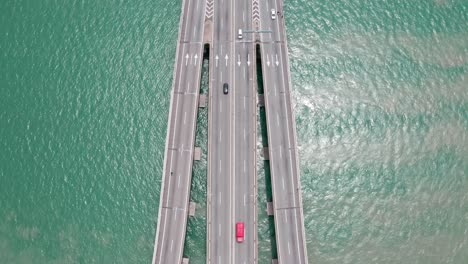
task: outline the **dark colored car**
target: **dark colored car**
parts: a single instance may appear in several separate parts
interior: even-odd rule
[[[229,88],[227,83],[224,83],[223,88],[223,92],[224,94],[228,94],[228,92]]]

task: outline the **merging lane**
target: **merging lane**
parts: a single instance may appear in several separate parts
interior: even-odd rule
[[[297,142],[295,136],[295,127],[294,114],[292,110],[290,78],[286,42],[284,31],[285,25],[282,16],[282,0],[268,0],[260,3],[261,28],[265,30],[271,30],[271,34],[261,34],[262,69],[265,93],[265,105],[267,121],[268,140],[271,171],[274,211],[274,217],[276,233],[277,251],[280,264],[287,263],[294,263],[301,264],[308,263],[305,244],[304,229],[297,151]],[[276,19],[272,18],[271,12],[273,9],[276,14]]]
[[[192,170],[197,111],[202,57],[203,16],[195,14],[204,10],[205,0],[187,0],[183,2],[182,9],[187,12],[181,16],[179,36],[179,41],[176,54],[176,63],[175,67],[167,134],[164,163],[158,222],[152,263],[181,263],[185,237]]]

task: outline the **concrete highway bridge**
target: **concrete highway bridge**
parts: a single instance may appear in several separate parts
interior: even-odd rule
[[[274,217],[278,264],[308,264],[305,240],[295,124],[291,98],[291,86],[282,0],[183,0],[168,124],[159,213],[152,263],[169,264],[186,262],[183,252],[187,220],[190,204],[189,200],[193,162],[196,150],[194,145],[198,107],[201,99],[200,84],[203,57],[209,54],[208,128],[207,223],[207,264],[238,264],[257,263],[257,173],[256,169],[257,141],[257,124],[259,103],[265,107],[268,139],[268,150],[265,155],[269,158],[273,199],[272,213]],[[241,243],[236,242],[236,225],[239,221],[244,223],[245,240]],[[260,97],[257,90],[257,67],[261,67],[264,94]],[[227,95],[224,87],[227,83]]]

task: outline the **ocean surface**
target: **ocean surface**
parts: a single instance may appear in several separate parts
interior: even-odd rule
[[[284,8],[287,29],[300,158],[304,213],[309,263],[406,263],[411,264],[468,263],[468,0],[338,0],[334,1],[286,0]],[[158,208],[168,113],[181,1],[141,0],[137,1],[87,0],[54,1],[50,0],[1,0],[0,6],[0,263],[149,263],[152,255]],[[207,109],[200,111],[196,143],[204,148],[203,160],[195,164],[191,196],[198,204],[197,217],[189,219],[185,253],[193,264],[205,263],[206,237],[206,131]],[[270,195],[263,163],[259,161],[259,264],[269,263],[276,253],[271,220],[265,215],[264,204]]]

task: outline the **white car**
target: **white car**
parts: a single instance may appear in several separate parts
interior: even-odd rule
[[[276,13],[274,9],[271,9],[271,17],[273,20],[276,19]]]

